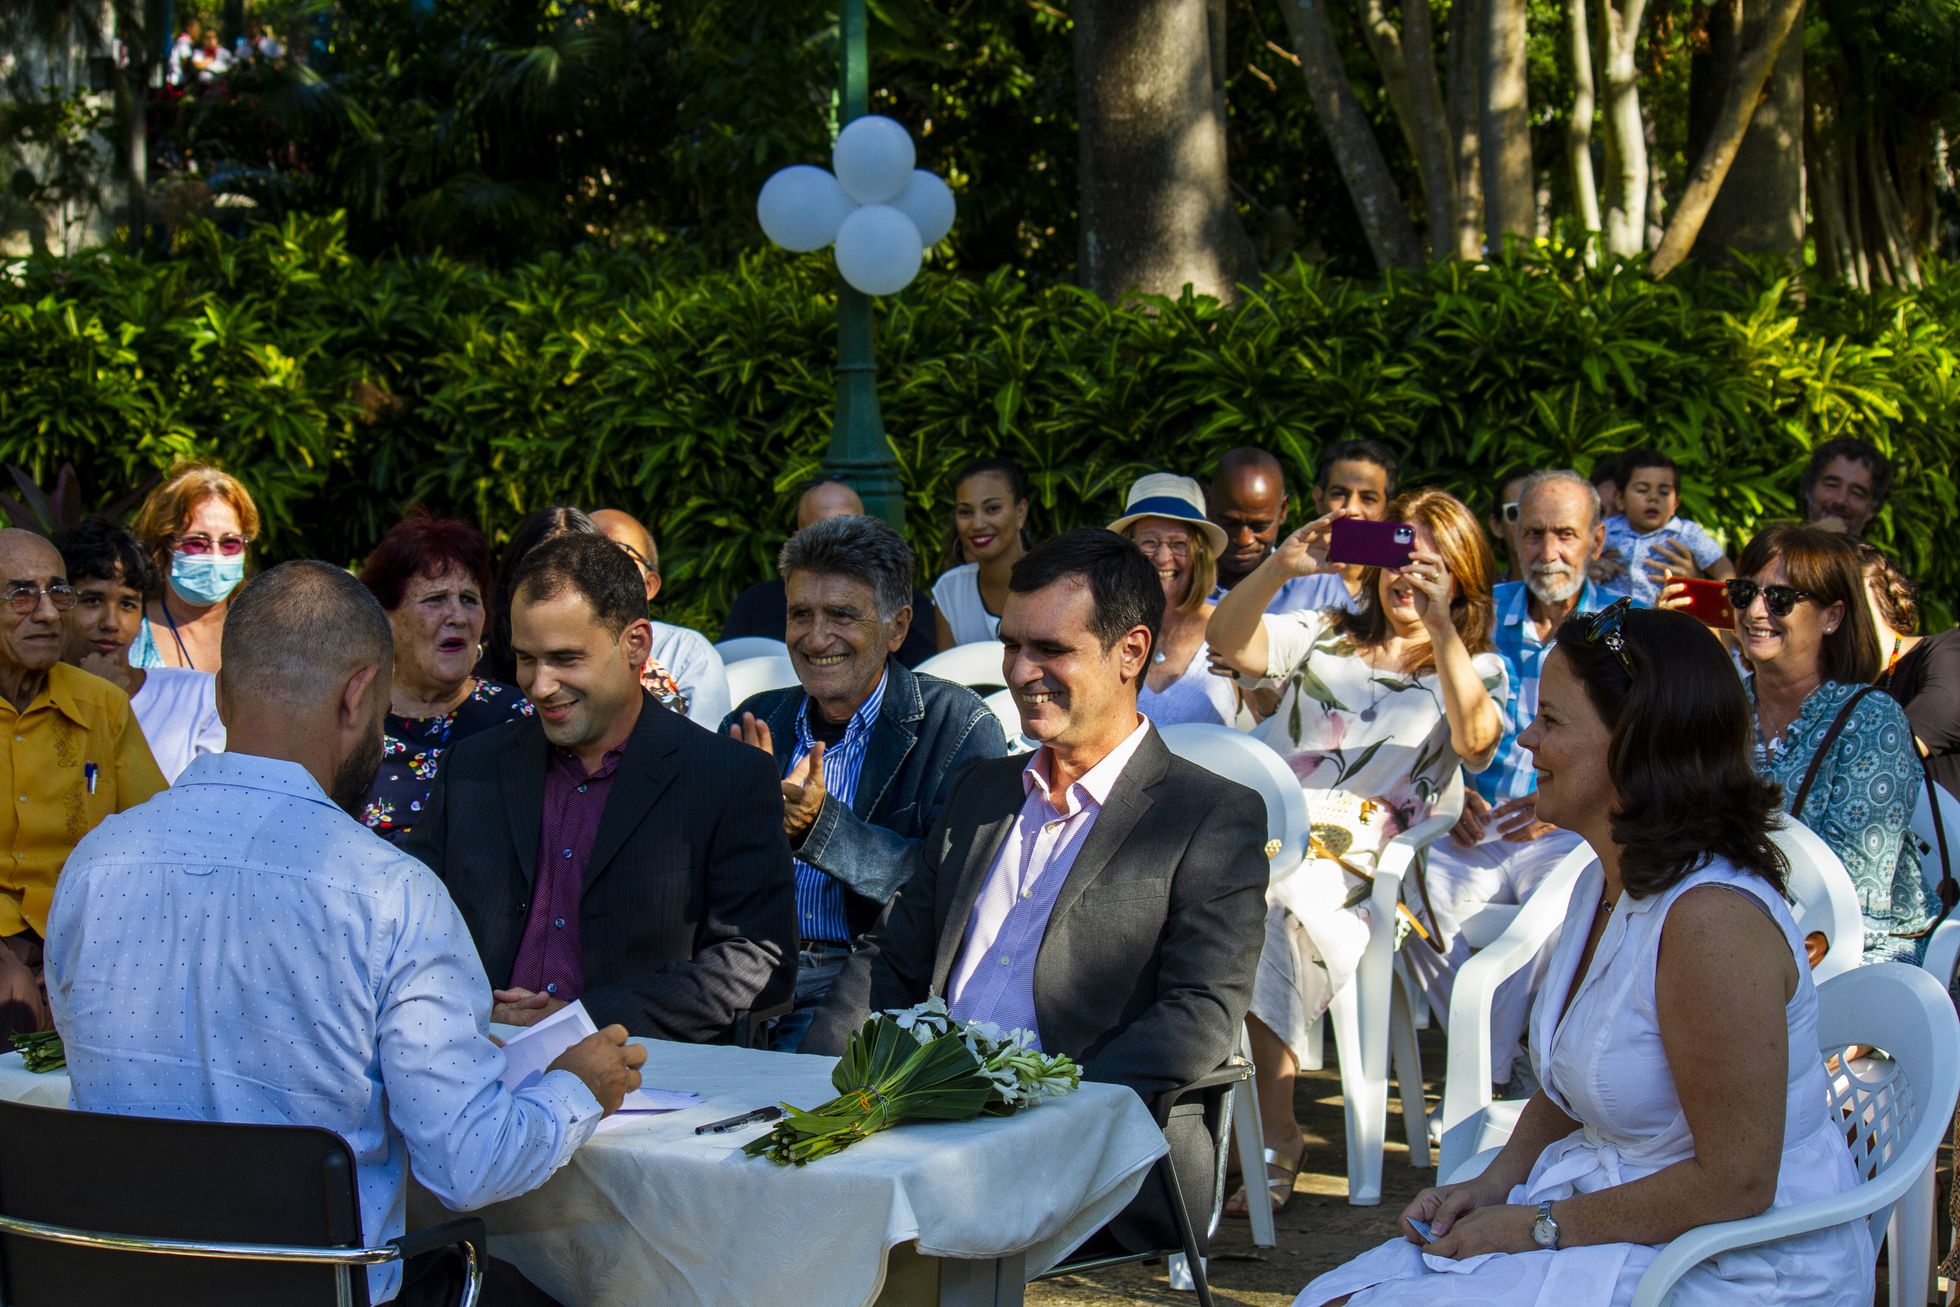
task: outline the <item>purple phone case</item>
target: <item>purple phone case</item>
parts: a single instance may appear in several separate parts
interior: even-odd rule
[[[1414,548],[1414,527],[1406,523],[1378,522],[1357,518],[1340,518],[1332,523],[1328,552],[1329,562],[1398,568],[1407,565]]]

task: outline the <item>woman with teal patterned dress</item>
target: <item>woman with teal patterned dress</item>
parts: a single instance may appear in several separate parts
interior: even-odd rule
[[[1784,785],[1784,807],[1822,838],[1841,859],[1856,888],[1865,926],[1864,961],[1919,961],[1938,906],[1923,877],[1911,820],[1925,781],[1910,724],[1897,704],[1883,693],[1867,691],[1880,668],[1880,653],[1864,595],[1859,555],[1849,538],[1813,526],[1770,527],[1749,543],[1738,563],[1739,578],[1728,583],[1740,651],[1754,668],[1749,687],[1757,724],[1756,763],[1761,774]]]

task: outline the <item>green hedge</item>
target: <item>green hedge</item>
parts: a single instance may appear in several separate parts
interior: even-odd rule
[[[817,469],[828,438],[834,340],[831,270],[822,256],[756,258],[728,271],[685,268],[644,256],[581,251],[497,273],[441,258],[367,263],[349,254],[338,219],[296,219],[237,238],[193,228],[166,260],[107,255],[33,262],[0,285],[0,456],[45,477],[73,458],[92,497],[104,500],[178,455],[210,455],[241,473],[267,510],[266,554],[356,561],[405,504],[419,499],[506,533],[522,511],[559,501],[643,509],[662,539],[669,615],[714,625],[734,593],[767,570],[797,483]],[[1064,286],[1034,291],[1007,270],[980,282],[933,275],[879,307],[883,414],[904,476],[923,571],[935,564],[955,467],[981,452],[1006,451],[1032,470],[1043,531],[1109,519],[1132,476],[1165,467],[1202,475],[1224,449],[1247,442],[1274,447],[1303,478],[1324,443],[1354,434],[1381,438],[1405,453],[1407,483],[1437,482],[1484,505],[1505,470],[1591,462],[1634,443],[1661,443],[1684,464],[1686,512],[1739,544],[1759,521],[1791,513],[1795,478],[1813,444],[1846,433],[1873,440],[1898,458],[1901,484],[1876,533],[1922,581],[1943,617],[1960,589],[1953,468],[1960,429],[1960,272],[1939,266],[1923,291],[1862,297],[1793,285],[1765,267],[1737,280],[1649,280],[1634,266],[1592,270],[1542,247],[1488,270],[1449,265],[1377,286],[1338,279],[1301,264],[1231,310],[1189,299],[1112,307]]]

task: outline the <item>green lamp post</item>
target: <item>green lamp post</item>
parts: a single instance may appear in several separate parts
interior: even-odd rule
[[[952,226],[955,206],[951,190],[935,175],[915,168],[915,148],[902,125],[868,112],[867,0],[842,0],[840,23],[840,107],[838,136],[832,155],[835,172],[804,164],[781,169],[766,182],[757,200],[759,222],[774,243],[795,251],[810,251],[833,245],[839,270],[836,403],[825,469],[858,490],[869,514],[903,530],[905,498],[880,414],[872,334],[872,296],[898,292],[916,276],[926,247],[943,239]]]

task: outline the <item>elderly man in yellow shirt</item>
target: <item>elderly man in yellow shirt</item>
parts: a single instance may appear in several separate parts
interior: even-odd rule
[[[74,846],[105,817],[142,803],[167,787],[123,692],[107,681],[61,662],[66,614],[78,597],[66,580],[62,558],[49,541],[26,530],[0,529],[0,759],[6,814],[0,817],[0,1049],[9,1034],[48,1029],[52,1022],[42,981],[42,938],[56,879]]]

